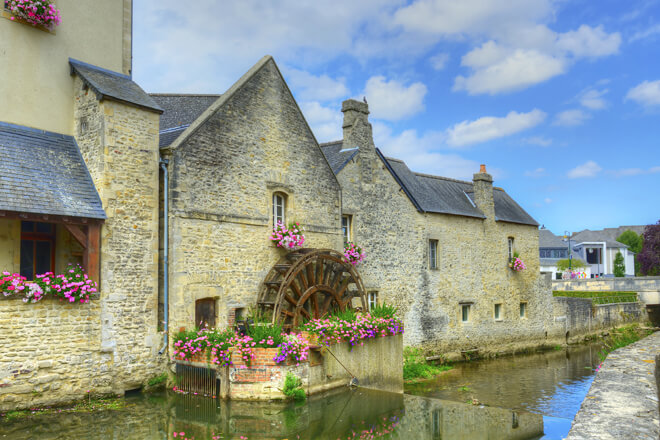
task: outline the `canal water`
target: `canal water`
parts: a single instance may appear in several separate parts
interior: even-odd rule
[[[359,389],[346,389],[311,398],[305,404],[229,402],[173,393],[127,396],[125,409],[92,413],[43,414],[26,419],[12,420],[0,419],[0,438],[45,440],[66,439],[194,439],[198,440],[251,439],[371,439],[378,438],[401,439],[559,439],[564,436],[587,391],[594,374],[592,368],[597,365],[599,346],[584,346],[567,350],[460,364],[434,381],[407,387],[407,394],[402,395]]]

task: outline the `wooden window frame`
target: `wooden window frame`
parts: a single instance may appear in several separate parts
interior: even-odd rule
[[[279,220],[282,224],[286,225],[286,213],[287,197],[285,193],[279,192],[274,192],[272,196],[272,203],[273,227],[277,227],[276,226]],[[281,201],[281,217],[277,215],[277,211],[279,206],[278,199]]]
[[[34,221],[30,220],[21,221],[20,249],[22,250],[24,240],[29,240],[33,241],[32,258],[32,275],[30,280],[34,280],[37,274],[36,265],[36,250],[37,242],[49,242],[51,245],[50,254],[50,270],[45,272],[55,272],[55,265],[57,225],[55,223]],[[48,233],[36,231],[36,225],[39,223],[52,225],[52,232]],[[23,224],[28,221],[34,224],[34,230],[29,232],[23,232]],[[19,270],[22,276],[22,267],[20,267]]]

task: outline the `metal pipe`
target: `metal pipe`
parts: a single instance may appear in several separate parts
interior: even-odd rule
[[[167,348],[168,344],[168,251],[169,247],[168,240],[169,233],[168,224],[168,219],[169,215],[168,208],[168,172],[167,165],[169,161],[161,158],[159,162],[164,174],[163,190],[164,204],[164,210],[163,217],[164,221],[163,226],[163,278],[164,304],[164,334],[163,345],[157,354],[162,355]]]

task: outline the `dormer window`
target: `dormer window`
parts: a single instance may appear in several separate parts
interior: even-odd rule
[[[286,195],[278,192],[273,194],[273,199],[272,203],[273,207],[273,227],[275,227],[279,222],[285,225]]]

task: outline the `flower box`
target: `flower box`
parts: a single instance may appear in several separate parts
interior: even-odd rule
[[[60,11],[56,7],[50,0],[4,0],[4,9],[2,12],[3,17],[7,18],[12,21],[32,26],[45,32],[54,33],[54,28],[61,23]]]

